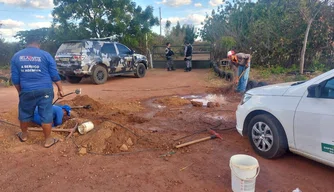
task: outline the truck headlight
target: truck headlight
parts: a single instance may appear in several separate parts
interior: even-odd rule
[[[251,100],[252,95],[250,94],[245,93],[243,96],[240,104],[242,105],[248,101],[250,98]]]

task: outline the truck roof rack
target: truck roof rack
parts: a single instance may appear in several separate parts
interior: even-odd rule
[[[116,42],[115,39],[116,41],[116,36],[111,36],[113,37],[98,38],[93,38],[78,40],[70,40],[63,42],[66,43],[73,43],[77,42],[90,41],[109,41]]]
[[[91,38],[87,40],[96,41],[111,41],[114,39],[108,38]]]

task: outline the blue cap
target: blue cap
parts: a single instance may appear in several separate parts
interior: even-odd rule
[[[59,106],[66,111],[68,116],[70,116],[71,108],[69,105],[62,105],[64,106]]]

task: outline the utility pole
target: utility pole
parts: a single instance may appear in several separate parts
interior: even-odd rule
[[[159,7],[160,23],[160,36],[162,36],[162,24],[161,11],[161,7]]]

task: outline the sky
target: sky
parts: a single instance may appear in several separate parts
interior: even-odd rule
[[[51,26],[52,17],[51,12],[54,7],[53,0],[0,0],[0,21],[3,25],[0,29],[0,33],[6,41],[17,41],[13,36],[19,31],[47,27]],[[167,20],[171,21],[173,26],[179,21],[181,25],[184,24],[191,24],[200,29],[201,23],[205,20],[206,13],[211,14],[212,9],[216,9],[219,5],[223,4],[223,0],[134,0],[135,4],[145,7],[150,5],[154,7],[154,16],[159,17],[159,8],[161,8],[162,28],[162,33],[164,36],[164,25]],[[159,34],[161,27],[157,26],[152,28],[153,31]]]

